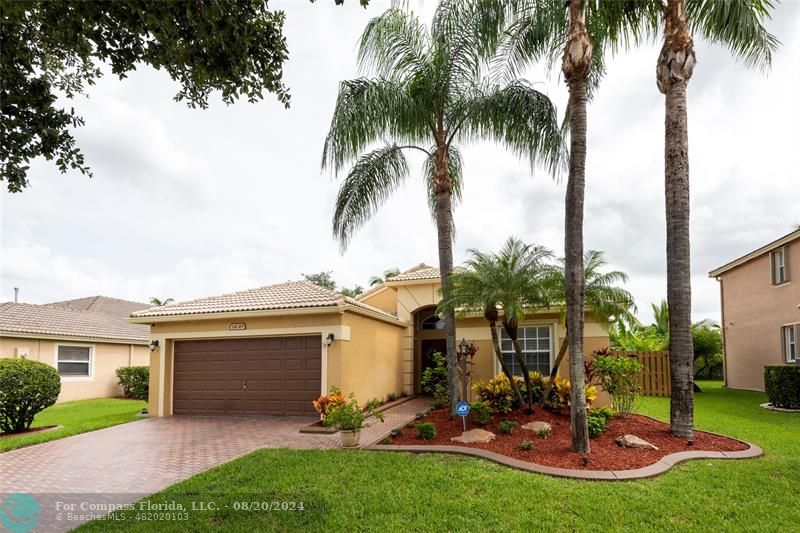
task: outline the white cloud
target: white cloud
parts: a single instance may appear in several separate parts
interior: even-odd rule
[[[355,44],[367,20],[389,4],[375,1],[364,11],[354,1],[338,8],[325,3],[273,2],[270,7],[287,11],[286,31],[290,54],[285,76],[293,94],[290,111],[269,98],[256,105],[241,102],[228,107],[216,99],[208,110],[192,110],[171,100],[179,88],[166,74],[142,67],[122,82],[108,75],[93,88],[89,98],[71,102],[87,121],[76,135],[96,176],[92,181],[78,174],[61,175],[48,162],[36,161],[31,171],[32,187],[21,194],[0,193],[0,246],[0,299],[12,297],[13,286],[21,286],[24,301],[41,302],[98,294],[143,300],[151,296],[192,298],[297,278],[301,274],[330,269],[341,284],[354,285],[387,268],[437,262],[436,233],[429,216],[419,173],[356,235],[344,256],[331,236],[330,219],[338,183],[320,171],[319,158],[340,80],[356,77]],[[780,4],[772,27],[784,43],[768,77],[743,68],[721,49],[698,44],[699,63],[689,89],[692,194],[694,318],[718,317],[718,285],[705,272],[785,233],[799,220],[800,106],[796,97],[800,40],[793,30],[800,19],[800,6]],[[628,271],[642,318],[650,320],[649,304],[665,297],[665,265],[663,183],[663,97],[655,86],[654,67],[658,46],[650,46],[616,57],[590,109],[585,233],[586,247],[604,250],[613,268]],[[492,143],[473,143],[465,148],[465,195],[454,215],[457,227],[456,262],[464,260],[466,248],[496,249],[511,234],[562,253],[564,186],[538,170],[532,178],[526,164]],[[563,81],[534,68],[528,76],[563,109],[567,98]],[[422,4],[429,15],[433,4]]]

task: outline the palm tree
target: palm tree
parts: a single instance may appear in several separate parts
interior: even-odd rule
[[[770,15],[774,3],[770,0],[748,0],[729,2],[702,0],[667,0],[663,9],[664,40],[657,62],[656,76],[658,88],[665,96],[665,182],[667,237],[667,299],[669,306],[669,342],[671,381],[670,422],[672,432],[690,440],[693,434],[693,350],[691,328],[690,210],[687,101],[686,92],[696,61],[691,30],[698,31],[712,42],[722,42],[738,57],[743,59],[751,66],[768,67],[778,44],[777,39],[766,31],[763,23]]]
[[[150,297],[149,302],[151,305],[156,306],[164,306],[169,304],[173,302],[175,300],[172,298],[167,298],[163,300],[160,299],[156,297]]]
[[[447,284],[447,296],[441,300],[440,309],[446,313],[457,310],[482,312],[492,328],[492,339],[495,352],[503,370],[512,383],[516,396],[521,397],[510,370],[503,360],[497,335],[496,323],[499,319],[514,348],[515,358],[520,367],[526,385],[528,413],[533,409],[533,389],[531,385],[529,369],[518,336],[519,322],[524,318],[527,312],[548,307],[550,269],[544,261],[553,255],[544,247],[528,245],[517,239],[510,237],[498,253],[486,254],[473,250],[468,251],[473,256],[466,264],[467,270],[451,274]],[[497,309],[502,309],[502,317]]]
[[[637,43],[647,34],[648,26],[642,21],[652,21],[658,8],[656,2],[567,0],[565,9],[564,0],[483,0],[482,34],[487,45],[500,41],[502,63],[507,75],[514,75],[528,63],[544,59],[554,66],[561,51],[561,69],[569,90],[566,126],[570,135],[569,171],[565,199],[565,266],[567,339],[570,356],[570,380],[574,383],[584,383],[583,329],[585,280],[583,269],[583,219],[588,99],[604,73],[604,50],[616,47],[620,42]],[[586,453],[590,451],[584,388],[575,386],[571,390],[572,451]]]
[[[588,250],[584,256],[584,270],[585,283],[584,302],[596,321],[607,328],[614,323],[629,324],[636,322],[635,314],[636,308],[632,294],[618,285],[628,282],[628,274],[616,270],[604,272],[607,262],[602,251]],[[560,304],[562,323],[567,329],[567,334],[561,345],[544,392],[546,399],[552,387],[560,365],[567,351],[569,335],[569,326],[566,322],[566,281],[564,264],[567,260],[561,259],[561,268],[553,270],[549,283],[552,294],[549,301]]]
[[[382,283],[400,274],[399,268],[395,267],[384,271],[382,276],[372,276],[369,280],[369,286],[373,287]]]
[[[443,291],[453,266],[453,204],[460,198],[462,161],[457,145],[461,142],[487,138],[503,143],[519,155],[544,164],[555,173],[564,156],[555,109],[549,99],[526,82],[515,80],[499,85],[489,83],[482,74],[486,49],[481,41],[473,3],[446,0],[438,5],[429,31],[412,13],[393,8],[371,21],[361,37],[358,55],[361,68],[374,76],[342,82],[323,154],[322,165],[338,172],[353,163],[339,190],[334,209],[333,232],[344,251],[353,234],[405,180],[410,172],[405,152],[420,153],[424,159],[424,176],[430,208],[437,228],[440,272]],[[459,393],[456,364],[454,313],[444,315],[451,405],[453,409]],[[380,147],[367,151],[374,143],[380,143]]]

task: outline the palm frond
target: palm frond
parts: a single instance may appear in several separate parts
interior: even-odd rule
[[[429,125],[426,112],[415,99],[410,96],[403,85],[393,80],[381,78],[372,79],[361,78],[341,82],[329,132],[325,140],[322,158],[322,168],[332,168],[336,174],[346,165],[355,159],[371,144],[388,137],[398,143],[413,144],[429,135]]]
[[[350,238],[356,230],[360,228],[402,183],[408,175],[409,168],[401,147],[393,144],[375,150],[362,156],[352,168],[340,187],[335,204],[333,219],[333,232],[343,252],[346,248]]]
[[[691,32],[699,34],[712,43],[721,44],[730,49],[734,56],[741,60],[748,66],[763,69],[771,67],[772,57],[781,43],[776,37],[768,32],[764,24],[770,17],[776,3],[772,0],[686,0],[686,14]]]
[[[376,74],[377,76],[395,79],[407,79],[423,72],[429,67],[428,56],[429,52],[430,36],[427,29],[412,12],[397,8],[390,8],[378,17],[372,19],[367,25],[360,39],[358,54],[358,62],[363,72]]]
[[[454,131],[452,135],[459,135],[467,139],[491,139],[504,145],[517,155],[526,159],[533,167],[537,162],[542,164],[555,176],[564,168],[567,147],[563,140],[556,110],[549,98],[535,89],[526,80],[517,80],[500,89],[495,86],[485,87],[464,104],[463,124],[459,130]]]

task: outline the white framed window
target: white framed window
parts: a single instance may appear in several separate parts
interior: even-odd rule
[[[798,362],[800,359],[798,356],[798,330],[800,329],[800,325],[796,324],[791,325],[786,325],[781,327],[781,337],[784,360],[789,363],[794,362]]]
[[[775,250],[771,253],[772,283],[775,285],[784,283],[789,281],[787,266],[787,249],[785,246]]]
[[[60,344],[56,346],[56,356],[55,365],[62,379],[89,379],[93,377],[94,347],[89,345]]]
[[[518,338],[528,369],[537,371],[546,375],[550,373],[552,354],[552,328],[548,325],[527,325],[518,327]],[[523,375],[515,355],[513,344],[501,326],[500,335],[501,354],[505,363],[513,375]]]

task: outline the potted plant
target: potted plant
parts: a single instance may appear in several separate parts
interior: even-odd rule
[[[347,402],[332,406],[328,413],[328,421],[340,430],[341,440],[343,447],[355,447],[359,445],[361,430],[368,425],[366,421],[371,415],[382,422],[384,421],[383,413],[375,412],[376,404],[373,400],[367,404],[365,409],[361,409],[353,394],[351,394]]]

